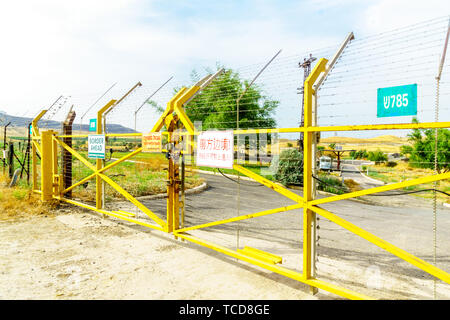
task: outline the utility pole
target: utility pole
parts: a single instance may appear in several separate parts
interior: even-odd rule
[[[311,71],[311,66],[312,62],[316,60],[318,58],[313,57],[311,53],[308,59],[304,58],[303,62],[299,62],[299,68],[303,68],[304,70],[304,76],[303,83],[305,82]],[[301,118],[300,127],[304,127],[304,84],[301,88],[297,88],[301,91],[298,93],[302,94],[302,105]],[[299,151],[303,151],[303,132],[300,132],[300,136],[299,138],[298,145]]]

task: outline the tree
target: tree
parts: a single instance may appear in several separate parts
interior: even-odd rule
[[[435,153],[435,145],[436,141],[435,134],[435,129],[413,129],[411,133],[407,136],[412,145],[410,146],[402,146],[401,150],[402,154],[409,155],[409,164],[411,167],[424,168],[429,168],[434,169]],[[437,146],[437,169],[438,173],[446,172],[450,171],[450,130],[442,128],[443,129],[438,129]],[[417,119],[413,118],[413,123],[418,123]]]
[[[242,80],[238,73],[229,69],[218,77],[188,104],[185,109],[186,114],[192,122],[198,121],[202,121],[202,130],[236,128],[237,114],[237,105],[236,101],[250,83],[246,80]],[[276,126],[276,122],[272,114],[279,105],[279,101],[273,100],[263,94],[262,89],[254,83],[247,91],[241,99],[239,103],[239,128],[243,129],[250,128],[271,128]],[[198,78],[198,74],[194,69],[191,74],[192,83],[195,83]],[[152,100],[148,102],[160,112],[164,109],[156,105]],[[175,88],[176,93],[180,88]],[[221,67],[217,65],[217,70]],[[206,69],[211,74],[211,70]]]
[[[361,150],[357,150],[359,151],[354,150],[350,151],[350,156],[354,159],[363,159],[368,158],[369,155],[365,149]]]
[[[376,164],[378,164],[382,162],[384,162],[388,160],[387,155],[381,151],[377,150],[378,151],[369,151],[368,155],[368,159],[371,161],[375,161]]]

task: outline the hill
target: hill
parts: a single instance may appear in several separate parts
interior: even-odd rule
[[[9,122],[12,122],[8,127],[8,136],[27,136],[27,129],[29,124],[34,119],[27,117],[23,117],[13,116],[1,111],[0,112],[0,126],[3,126]],[[41,128],[49,129],[57,131],[61,131],[62,123],[61,121],[58,121],[41,119],[38,123],[38,126]],[[107,122],[106,129],[108,133],[132,133],[136,132],[135,130],[118,124],[108,124]],[[73,129],[78,132],[88,132],[89,128],[89,124],[82,124],[81,129],[79,124],[74,124]]]
[[[327,147],[329,144],[334,143],[337,145],[342,146],[344,150],[359,150],[364,149],[368,151],[374,151],[379,150],[390,153],[400,152],[400,148],[402,145],[406,145],[410,144],[407,137],[400,137],[392,135],[381,135],[381,136],[370,138],[337,137],[329,137],[321,139],[319,145]]]

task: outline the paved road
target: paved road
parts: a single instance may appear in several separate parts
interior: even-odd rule
[[[353,164],[344,163],[340,166],[342,166],[342,177],[345,179],[352,179],[360,185],[362,189],[367,189],[383,185],[383,183],[378,183],[363,176],[360,172],[357,165]]]
[[[346,200],[320,205],[325,209],[333,212],[339,216],[428,262],[433,262],[433,217],[431,209],[427,206],[401,207],[390,206],[391,199],[386,198],[381,206]],[[239,193],[236,183],[219,175],[202,175],[210,187],[202,193],[187,196],[186,227],[293,204],[294,202],[265,187],[251,181],[241,181]],[[356,266],[362,270],[375,266],[384,275],[394,275],[401,277],[406,274],[413,280],[431,279],[432,277],[406,262],[379,248],[325,219],[320,218],[319,225],[318,272],[324,274],[339,272],[340,268],[333,271],[333,264],[329,261],[338,261]],[[234,223],[208,228],[203,231],[192,231],[193,235],[198,234],[217,243],[233,247],[237,242],[237,231],[239,227],[239,247],[251,244],[259,244],[259,249],[298,259],[293,253],[301,253],[302,243],[302,210],[284,212]],[[437,264],[442,269],[450,273],[450,210],[441,206],[438,211],[437,248]],[[143,202],[154,212],[165,219],[166,203],[164,199]],[[351,286],[360,275],[355,275],[345,281]],[[429,295],[425,294],[416,297],[427,299]],[[300,195],[300,190],[291,190]],[[294,267],[300,267],[294,263]]]

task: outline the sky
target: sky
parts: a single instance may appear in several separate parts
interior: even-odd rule
[[[441,0],[416,1],[398,0],[360,0],[248,1],[188,1],[126,0],[68,1],[48,0],[2,1],[0,5],[0,32],[2,43],[0,54],[0,110],[14,115],[33,116],[42,108],[47,108],[61,95],[69,96],[78,114],[82,115],[103,92],[114,84],[116,99],[140,81],[146,88],[130,102],[134,110],[145,97],[170,77],[174,77],[165,90],[162,100],[166,99],[175,85],[187,82],[193,68],[214,67],[217,61],[229,67],[247,70],[250,78],[259,68],[245,67],[265,62],[282,48],[281,61],[290,61],[288,57],[322,48],[334,48],[352,30],[358,38],[381,33],[450,14],[450,1]]]

